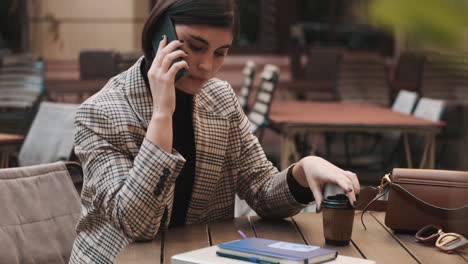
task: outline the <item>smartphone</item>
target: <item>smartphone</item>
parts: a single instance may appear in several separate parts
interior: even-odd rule
[[[155,54],[156,54],[159,46],[159,42],[162,40],[162,36],[165,35],[167,39],[167,44],[168,44],[172,41],[177,40],[177,37],[173,21],[172,20],[169,15],[165,15],[160,19],[160,23],[158,23],[153,40],[153,49]],[[176,81],[181,78],[186,71],[185,67],[184,69],[181,69],[176,73],[175,80]],[[179,57],[172,62],[171,66],[175,63],[183,60]]]

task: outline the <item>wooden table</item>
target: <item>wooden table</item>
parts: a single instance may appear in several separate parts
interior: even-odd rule
[[[285,168],[291,163],[297,161],[300,157],[295,148],[294,140],[294,136],[300,133],[346,132],[379,132],[394,131],[403,133],[406,154],[408,163],[408,167],[412,167],[411,154],[407,134],[412,133],[426,135],[426,142],[420,167],[434,168],[435,150],[435,140],[436,136],[444,125],[444,122],[435,122],[396,112],[388,108],[362,103],[324,102],[284,101],[273,101],[269,116],[270,121],[276,126],[281,129],[281,167]]]
[[[314,213],[303,213],[284,220],[269,221],[256,217],[243,217],[221,222],[208,224],[187,226],[168,230],[152,242],[140,243],[134,243],[123,250],[117,258],[115,263],[128,264],[170,263],[171,256],[180,253],[234,240],[241,238],[236,231],[240,229],[249,237],[254,236],[263,238],[315,245],[336,250],[342,255],[371,259],[379,263],[441,263],[452,264],[468,262],[468,248],[453,254],[449,254],[439,251],[435,246],[415,243],[413,235],[395,234],[384,225],[384,212],[378,212],[366,213],[364,219],[367,227],[365,231],[359,220],[360,212],[357,212],[354,219],[352,242],[347,246],[341,247],[329,246],[324,243],[322,224],[322,215]]]
[[[8,167],[10,153],[18,150],[20,146],[24,139],[24,136],[19,135],[9,134],[0,133],[0,168],[4,168]]]

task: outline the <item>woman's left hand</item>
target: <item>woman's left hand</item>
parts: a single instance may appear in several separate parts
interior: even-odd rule
[[[349,171],[346,171],[336,166],[324,159],[316,156],[309,156],[300,160],[293,168],[293,176],[301,186],[310,188],[317,204],[317,212],[321,211],[321,203],[323,199],[322,188],[325,183],[333,183],[338,185],[344,190],[348,197],[351,205],[356,206],[356,194],[359,194],[360,190],[360,186],[356,174]]]

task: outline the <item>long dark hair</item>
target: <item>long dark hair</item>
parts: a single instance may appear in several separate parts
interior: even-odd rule
[[[154,57],[154,53],[152,45],[155,32],[155,25],[159,22],[159,18],[165,15],[169,15],[173,20],[175,24],[191,24],[206,25],[224,28],[231,28],[233,33],[234,38],[238,36],[239,26],[239,17],[236,4],[236,0],[156,0],[153,8],[144,26],[142,34],[142,46],[146,61],[146,65],[150,65]]]

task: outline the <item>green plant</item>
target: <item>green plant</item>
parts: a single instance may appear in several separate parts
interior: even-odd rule
[[[461,50],[468,25],[468,2],[464,0],[372,0],[368,6],[369,16],[372,23],[387,30],[403,32],[409,43],[417,48],[427,44],[444,49]]]

